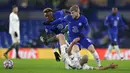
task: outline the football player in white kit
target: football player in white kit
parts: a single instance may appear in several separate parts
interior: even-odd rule
[[[18,7],[17,6],[13,6],[12,9],[12,11],[9,16],[9,32],[11,36],[12,40],[12,44],[9,48],[4,54],[5,57],[8,58],[7,53],[8,55],[8,52],[12,50],[14,47],[16,51],[16,58],[20,58],[18,54],[19,45],[20,41],[20,23],[18,15]]]
[[[93,69],[99,70],[103,70],[111,68],[115,68],[119,65],[113,64],[111,64],[107,66],[101,67],[96,67],[88,66],[87,64],[88,60],[87,55],[81,56],[79,52],[80,51],[75,50],[77,49],[72,49],[73,45],[77,43],[80,39],[81,38],[75,38],[68,47],[67,44],[65,41],[64,35],[63,34],[59,34],[57,35],[56,36],[57,40],[59,41],[61,52],[62,61],[65,63],[65,68],[68,69],[76,69],[91,70],[95,70]]]
[[[112,69],[117,67],[119,65],[113,64],[111,64],[107,66],[98,67],[94,67],[90,66],[87,64],[88,60],[88,56],[86,55],[81,56],[79,52],[79,50],[78,52],[76,48],[72,48],[74,44],[75,44],[81,39],[79,38],[75,38],[71,43],[68,49],[68,55],[71,61],[72,65],[72,66],[68,64],[65,64],[65,68],[68,69],[77,69],[90,70],[103,70],[107,69],[112,68]]]

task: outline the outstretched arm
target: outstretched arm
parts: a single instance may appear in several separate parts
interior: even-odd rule
[[[100,67],[96,67],[93,69],[98,70],[104,70],[112,68],[113,69],[117,67],[119,65],[115,64],[111,63],[113,64],[107,65],[109,66]]]
[[[71,55],[71,51],[73,46],[81,39],[79,38],[75,38],[71,43],[68,49],[68,55]]]
[[[59,24],[64,22],[68,22],[68,16],[67,14],[64,18],[60,18],[55,20],[52,22],[49,23],[52,25],[53,25],[56,24],[54,25]]]

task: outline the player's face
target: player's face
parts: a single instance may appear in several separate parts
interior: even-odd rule
[[[118,10],[117,8],[112,8],[112,14],[115,15],[117,15],[115,14],[119,11]]]
[[[14,7],[16,8],[13,8],[13,11],[16,13],[18,13],[18,7]]]
[[[46,20],[50,21],[53,20],[53,13],[51,12],[46,12],[48,13],[44,13],[44,18],[45,16]]]
[[[77,19],[79,12],[73,11],[71,11],[71,16],[75,19]]]

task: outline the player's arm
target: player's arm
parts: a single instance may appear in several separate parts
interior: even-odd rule
[[[102,67],[94,67],[95,70],[104,70],[112,68],[113,69],[117,67],[119,65],[115,64],[110,64],[110,65]]]
[[[69,48],[68,49],[68,55],[71,55],[71,53],[73,45],[74,45],[81,39],[79,38],[75,38],[70,44]]]
[[[109,21],[109,16],[107,16],[104,22],[104,24],[107,28],[108,27]]]
[[[67,14],[64,18],[60,18],[55,20],[52,22],[49,23],[52,25],[53,25],[56,24],[54,25],[58,24],[56,25],[63,23],[64,22],[68,22],[68,16]]]
[[[119,23],[121,28],[122,26],[122,29],[129,29],[129,28],[124,22],[122,18],[123,17],[119,15]]]
[[[86,30],[85,32],[87,35],[90,30],[89,24],[87,18],[85,18],[81,21],[83,21],[83,26],[85,29]]]

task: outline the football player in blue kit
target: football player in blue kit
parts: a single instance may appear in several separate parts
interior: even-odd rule
[[[120,52],[120,50],[118,44],[118,31],[120,26],[122,30],[123,29],[127,28],[127,27],[123,21],[121,16],[118,12],[118,8],[114,7],[112,9],[112,13],[107,16],[104,22],[104,25],[107,27],[108,31],[109,38],[111,42],[109,46],[108,47],[108,48],[104,57],[104,59],[109,59],[109,54],[111,53],[112,49],[116,49],[115,50],[118,55],[120,59],[123,59],[123,57]]]
[[[89,38],[86,36],[89,31],[89,26],[88,21],[86,17],[80,14],[80,10],[78,5],[73,5],[70,9],[71,14],[66,15],[64,18],[60,18],[50,23],[52,25],[58,24],[60,23],[67,22],[68,24],[69,38],[68,36],[69,42],[70,43],[76,38],[80,38],[80,42],[79,40],[78,43],[73,46],[72,48],[77,49],[77,53],[79,51],[81,47],[84,48],[88,49],[93,55],[98,65],[99,68],[101,65],[99,56],[94,47],[94,46]]]
[[[54,53],[56,60],[56,61],[60,61],[60,58],[58,57],[60,57],[58,53],[59,52],[55,52],[57,51],[53,48],[55,48],[54,44],[57,43],[57,40],[55,36],[59,34],[63,34],[62,30],[65,28],[66,24],[67,23],[63,23],[65,22],[55,25],[51,25],[47,24],[55,20],[56,19],[64,17],[67,12],[66,10],[59,10],[55,12],[52,12],[54,11],[50,8],[46,8],[43,10],[44,16],[46,19],[43,24],[44,28],[43,27],[44,31],[42,32],[42,36],[40,38],[42,42],[46,45],[50,44],[52,46],[50,47],[54,49]]]

